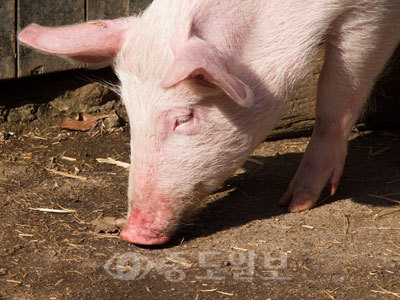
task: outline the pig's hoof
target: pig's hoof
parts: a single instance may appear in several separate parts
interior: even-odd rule
[[[120,237],[124,240],[131,243],[143,245],[158,245],[163,244],[169,241],[170,237],[162,234],[158,234],[158,235],[151,231],[145,229],[141,229],[137,228],[127,227],[128,228],[124,228],[120,234]]]
[[[289,187],[279,201],[279,205],[284,206],[288,206],[288,210],[291,212],[297,212],[305,210],[310,209],[316,205],[320,197],[321,192],[323,188],[305,188],[304,185],[299,184],[295,183],[291,183]],[[328,186],[330,191],[330,195],[333,196],[336,192],[338,186],[338,182],[341,177],[332,175],[328,183]]]
[[[296,194],[292,192],[289,188],[285,193],[281,199],[280,198],[279,204],[283,206],[288,206],[288,210],[291,212],[297,212],[309,209],[315,206],[316,202],[318,201],[319,195],[320,194],[316,195],[311,193],[302,193]]]

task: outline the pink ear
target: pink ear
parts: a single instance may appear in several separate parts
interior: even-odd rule
[[[135,20],[132,16],[128,18],[124,18],[112,20],[102,20],[60,27],[44,27],[34,24],[30,25],[21,31],[18,37],[21,42],[42,52],[55,55],[66,57],[79,62],[90,63],[94,64],[107,62],[111,63],[113,59],[119,51],[121,47],[125,31],[131,27]]]
[[[253,94],[249,87],[227,69],[227,62],[223,53],[205,41],[195,37],[191,37],[181,49],[177,49],[175,59],[162,82],[162,87],[169,88],[185,80],[196,76],[201,75],[209,82],[217,86],[225,92],[230,97],[241,106],[249,107],[252,103],[253,99]]]

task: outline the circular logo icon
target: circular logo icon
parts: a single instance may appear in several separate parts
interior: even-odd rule
[[[132,252],[128,252],[124,253],[115,255],[105,262],[104,268],[113,278],[123,280],[140,280],[146,277],[153,268],[154,266],[152,262],[146,257],[138,253]]]

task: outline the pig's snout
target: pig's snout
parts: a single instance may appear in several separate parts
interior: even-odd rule
[[[170,238],[172,233],[169,229],[171,224],[171,214],[169,209],[161,206],[155,209],[141,208],[132,208],[128,217],[126,224],[120,234],[120,237],[124,240],[135,244],[148,245],[157,245],[166,243]]]

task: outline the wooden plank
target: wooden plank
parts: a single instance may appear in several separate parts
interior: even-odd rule
[[[131,15],[135,15],[139,13],[145,9],[152,1],[153,0],[129,0],[129,14]],[[182,0],[184,1],[186,0]]]
[[[400,60],[400,45],[395,52],[386,70],[376,84],[367,104],[366,108],[358,123],[357,128],[364,130],[366,129],[371,130],[384,130],[398,128],[400,124]],[[319,74],[323,61],[323,51],[321,50],[318,54],[305,81],[296,89],[288,104],[288,107],[272,134],[268,137],[274,139],[281,138],[285,138],[308,135],[312,132],[315,121],[315,112],[317,85]]]
[[[15,45],[15,4],[14,0],[1,0],[0,3],[0,63],[0,79],[13,78],[16,76],[15,72],[16,68],[15,66],[16,62]]]
[[[48,26],[57,26],[70,24],[85,21],[85,0],[66,0],[60,1],[38,0],[18,0],[18,32],[23,28],[31,23],[35,23]],[[18,77],[40,74],[56,71],[70,69],[78,67],[60,58],[41,54],[19,44],[18,49]]]
[[[125,0],[102,1],[96,0],[87,0],[87,20],[106,19],[112,19],[130,15],[129,14],[129,3]]]
[[[290,98],[286,109],[271,135],[268,137],[272,139],[292,137],[308,135],[312,132],[314,126],[315,120],[316,94],[318,79],[322,67],[324,56],[324,52],[321,48],[319,52],[314,60],[305,79],[295,90],[291,98]]]

